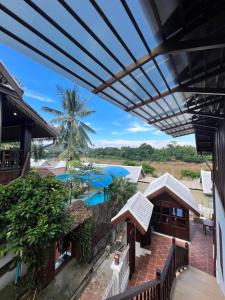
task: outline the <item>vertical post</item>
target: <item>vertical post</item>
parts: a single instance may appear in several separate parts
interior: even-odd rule
[[[2,95],[0,92],[0,142],[1,144],[2,136],[2,124],[3,126],[2,121],[2,106],[3,108],[2,103],[3,100],[2,99]]]
[[[129,244],[129,258],[130,274],[129,278],[131,279],[133,272],[134,274],[135,268],[135,252],[136,234],[136,229],[133,223],[131,223],[128,219],[127,224],[127,244]]]
[[[176,272],[176,263],[177,265],[176,256],[176,240],[174,237],[172,240],[172,245],[174,249],[173,260],[173,272],[175,274],[173,274],[175,278]]]
[[[23,151],[21,159],[22,159],[22,164],[23,166],[26,156],[31,149],[31,145],[32,135],[31,126],[27,125],[23,125],[21,129],[20,149],[21,150]],[[28,168],[29,170],[29,166],[28,164]]]
[[[186,262],[188,266],[189,264],[189,245],[186,241],[185,245],[186,253]]]
[[[162,300],[163,300],[163,294],[161,280],[161,270],[157,268],[156,271],[156,280],[157,278],[160,282],[157,286],[157,299]]]

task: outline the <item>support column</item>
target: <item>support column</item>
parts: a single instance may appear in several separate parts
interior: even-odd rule
[[[134,225],[134,224],[129,221],[127,221],[127,242],[129,245],[129,257],[130,275],[130,280],[133,274],[135,270],[135,251],[136,233],[136,229]]]
[[[22,167],[24,163],[27,155],[28,153],[31,149],[31,145],[32,135],[31,126],[29,125],[23,125],[21,128],[20,148],[21,151],[23,151],[21,158],[22,162]],[[29,166],[28,164],[27,169],[29,169],[30,165]]]

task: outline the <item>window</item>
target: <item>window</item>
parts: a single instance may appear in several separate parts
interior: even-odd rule
[[[222,232],[220,224],[219,225],[219,236],[220,250],[220,265],[222,273],[222,277],[223,275],[223,251],[222,236]]]

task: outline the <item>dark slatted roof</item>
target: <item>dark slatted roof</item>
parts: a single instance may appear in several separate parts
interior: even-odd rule
[[[224,118],[224,113],[222,105],[225,93],[224,83],[225,73],[224,49],[225,43],[225,2],[221,0],[185,0],[181,1],[155,0],[120,0],[111,1],[97,0],[67,1],[61,0],[41,1],[20,0],[14,1],[0,0],[1,15],[0,22],[0,39],[27,55],[77,83],[110,102],[175,137],[192,133],[201,134],[207,132],[214,132],[219,120]]]

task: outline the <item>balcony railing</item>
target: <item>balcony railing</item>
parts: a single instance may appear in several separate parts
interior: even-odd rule
[[[18,169],[22,168],[23,162],[23,151],[16,149],[12,149],[8,150],[0,150],[0,169],[3,170],[9,170]]]

